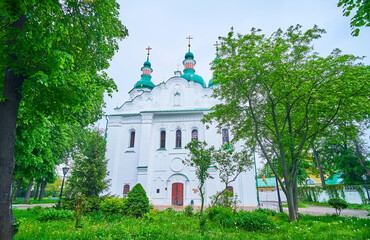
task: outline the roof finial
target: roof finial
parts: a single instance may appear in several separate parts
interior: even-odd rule
[[[191,39],[194,39],[189,35],[186,39],[190,40],[189,41],[188,45],[189,49],[190,52],[190,48],[191,44],[190,43]]]
[[[216,43],[214,45],[216,48],[217,53],[218,51],[218,46],[220,45],[217,40]]]
[[[151,50],[153,49],[149,46],[145,49],[148,51],[147,56],[148,54],[147,59],[149,61],[150,50]]]

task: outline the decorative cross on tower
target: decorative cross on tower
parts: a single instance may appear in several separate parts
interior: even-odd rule
[[[216,43],[213,45],[217,48],[215,49],[218,50],[218,46],[220,45],[217,40]]]
[[[189,35],[186,39],[190,40],[189,41],[188,45],[189,49],[191,45],[190,43],[191,39],[194,39]]]
[[[149,46],[145,49],[148,51],[147,55],[150,55],[150,50],[151,50],[153,49]]]

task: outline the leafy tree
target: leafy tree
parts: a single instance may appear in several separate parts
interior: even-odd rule
[[[98,118],[101,111],[92,111],[103,104],[103,91],[111,92],[117,88],[114,83],[103,70],[109,67],[109,61],[118,47],[117,41],[124,38],[127,34],[127,30],[118,19],[118,4],[113,0],[91,1],[41,1],[27,0],[23,1],[17,0],[10,1],[6,0],[0,2],[0,42],[0,87],[1,91],[0,96],[0,166],[2,173],[0,177],[0,239],[12,239],[16,230],[13,225],[15,221],[11,208],[11,187],[14,163],[14,154],[15,132],[19,107],[22,97],[29,96],[35,96],[30,103],[33,115],[44,115],[51,116],[55,119],[75,122],[79,121],[83,124],[90,124],[80,119],[90,114],[92,118]]]
[[[234,147],[228,144],[224,144],[221,148],[213,153],[213,158],[215,163],[215,167],[218,171],[219,177],[221,181],[224,185],[224,189],[218,192],[212,202],[209,212],[211,211],[213,207],[217,204],[220,196],[222,196],[225,191],[227,191],[229,185],[236,180],[239,175],[243,172],[249,169],[253,166],[253,162],[251,157],[251,153],[244,149],[240,152],[236,152]]]
[[[127,198],[124,202],[124,212],[129,215],[134,216],[137,218],[149,212],[149,199],[148,199],[145,191],[141,184],[139,183],[134,186],[132,190],[128,193]]]
[[[253,148],[256,144],[262,156],[266,159],[279,182],[287,198],[290,222],[298,220],[298,203],[297,184],[298,172],[303,160],[307,158],[310,143],[314,141],[316,137],[335,121],[359,120],[363,118],[370,101],[368,97],[370,70],[358,61],[362,58],[351,55],[342,55],[339,49],[335,49],[328,57],[322,57],[313,51],[312,42],[320,37],[325,31],[316,26],[303,32],[301,25],[289,27],[285,33],[280,29],[268,37],[253,28],[250,34],[235,34],[232,30],[227,37],[220,37],[222,46],[219,50],[219,59],[215,60],[214,71],[214,82],[219,84],[213,93],[214,97],[219,99],[222,103],[215,106],[214,111],[205,116],[205,121],[216,121],[221,126],[229,127],[236,139],[243,139],[248,147]],[[280,173],[274,166],[281,168]],[[281,183],[284,177],[285,184]]]
[[[328,200],[328,204],[334,208],[335,208],[336,212],[337,215],[340,216],[341,210],[346,208],[348,207],[348,203],[344,200],[340,198],[332,198]]]
[[[339,0],[338,5],[338,7],[342,7],[343,9],[343,15],[347,17],[350,16],[351,12],[354,11],[356,12],[354,16],[352,17],[351,21],[352,35],[354,36],[358,36],[360,31],[359,27],[365,26],[368,27],[370,26],[370,1],[366,0]]]
[[[108,186],[109,180],[105,179],[108,175],[107,166],[108,161],[105,157],[105,146],[103,137],[101,132],[93,130],[86,129],[81,132],[80,138],[72,155],[73,161],[70,172],[70,176],[67,181],[69,189],[75,193],[84,194],[87,198],[92,197],[98,197]]]
[[[206,142],[201,142],[195,139],[191,139],[193,140],[184,147],[190,151],[189,155],[190,159],[183,160],[184,164],[195,168],[195,174],[199,182],[198,187],[201,199],[201,205],[199,218],[202,219],[203,210],[204,206],[204,199],[205,201],[204,194],[205,194],[204,185],[207,179],[211,179],[213,178],[208,171],[210,167],[213,163],[212,159],[212,155],[214,151],[214,147],[206,148],[207,144]]]

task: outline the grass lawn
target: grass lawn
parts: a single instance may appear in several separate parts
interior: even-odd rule
[[[27,204],[37,204],[52,203],[58,203],[58,199],[44,199],[41,201],[30,199],[29,203]],[[25,204],[24,201],[25,200],[14,200],[13,199],[12,204]]]
[[[354,209],[361,210],[365,210],[370,212],[370,205],[368,204],[348,204],[347,210],[348,209]],[[318,202],[298,202],[300,203],[308,205],[312,205],[321,206],[331,207],[328,203]]]
[[[100,213],[89,214],[83,218],[82,224],[82,228],[74,228],[74,220],[42,221],[38,221],[37,218],[39,214],[35,211],[14,209],[14,214],[20,224],[19,230],[14,239],[270,239],[356,239],[370,239],[370,219],[365,219],[331,216],[318,216],[302,215],[299,222],[289,223],[288,218],[286,214],[277,214],[277,216],[270,216],[277,227],[256,232],[249,232],[242,229],[222,227],[219,223],[208,220],[206,224],[206,229],[203,235],[199,231],[198,219],[195,217],[187,217],[181,212],[154,211],[145,218],[138,219],[120,215],[104,215]]]

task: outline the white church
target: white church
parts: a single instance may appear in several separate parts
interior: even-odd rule
[[[204,115],[210,112],[212,107],[219,102],[211,97],[213,90],[212,78],[207,86],[202,77],[196,74],[194,67],[196,63],[189,43],[189,50],[185,55],[184,64],[184,71],[175,71],[174,76],[156,86],[151,80],[152,69],[149,60],[149,47],[147,60],[141,69],[142,73],[141,78],[129,93],[129,101],[114,109],[114,113],[107,115],[107,153],[109,177],[111,181],[109,192],[113,195],[124,197],[138,182],[144,187],[151,204],[156,205],[200,205],[200,196],[197,188],[198,184],[194,168],[184,165],[181,161],[188,157],[188,151],[183,147],[193,139],[197,139],[217,148],[231,139],[228,129],[222,129],[220,134],[214,125],[207,128],[201,121]],[[236,181],[230,184],[229,188],[237,197],[240,206],[257,206],[257,195],[254,169],[239,175]],[[214,179],[208,180],[205,185],[205,205],[210,204],[210,197],[225,186],[220,182],[216,169],[212,167],[208,170]]]

